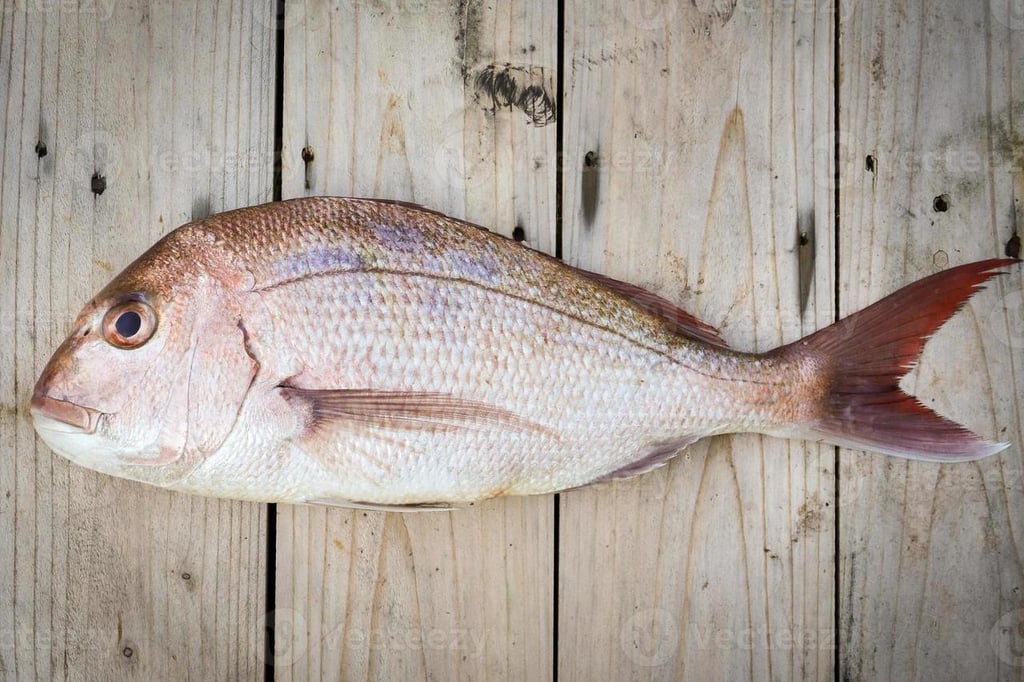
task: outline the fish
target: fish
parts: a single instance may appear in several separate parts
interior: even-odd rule
[[[914,282],[859,312],[787,345],[760,354],[731,349],[713,327],[661,297],[628,283],[577,268],[491,231],[415,205],[374,199],[310,197],[229,211],[179,227],[151,247],[88,302],[40,375],[29,406],[37,434],[54,452],[95,471],[178,491],[230,499],[406,511],[457,508],[495,497],[552,493],[640,475],[665,465],[679,452],[704,437],[745,432],[807,440],[933,462],[960,462],[988,456],[1006,449],[939,415],[899,388],[900,379],[916,363],[926,340],[991,278],[1019,261],[1006,258],[964,264]]]

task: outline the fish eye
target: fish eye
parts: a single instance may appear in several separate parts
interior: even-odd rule
[[[116,319],[114,324],[117,332],[122,338],[131,338],[140,331],[142,323],[140,314],[135,311],[129,310],[121,313]]]
[[[155,311],[145,301],[131,300],[113,306],[104,316],[103,325],[103,335],[105,340],[113,346],[124,349],[132,349],[142,346],[151,338],[156,329],[157,323]]]

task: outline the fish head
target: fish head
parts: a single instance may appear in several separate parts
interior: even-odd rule
[[[36,432],[53,451],[80,465],[106,474],[172,487],[223,441],[232,426],[256,371],[255,361],[248,355],[233,303],[234,292],[198,260],[155,258],[148,252],[111,282],[86,305],[73,324],[71,333],[53,354],[36,383],[30,406]]]

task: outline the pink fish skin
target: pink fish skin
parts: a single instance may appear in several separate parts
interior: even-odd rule
[[[38,434],[55,452],[94,470],[172,489],[227,498],[394,509],[445,508],[497,496],[547,493],[649,472],[701,437],[745,431],[814,440],[945,463],[983,457],[1004,449],[936,414],[899,389],[899,379],[915,363],[926,339],[990,278],[1016,261],[1000,259],[962,265],[912,284],[858,313],[787,346],[760,355],[730,350],[712,328],[648,291],[574,268],[475,226],[405,203],[324,197],[299,199],[227,212],[176,229],[130,265],[87,304],[38,379],[31,405]]]

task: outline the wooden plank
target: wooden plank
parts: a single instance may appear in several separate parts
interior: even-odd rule
[[[828,5],[739,3],[595,4],[570,2],[566,10],[566,72],[564,246],[567,261],[653,288],[715,325],[735,348],[763,351],[831,322],[832,16]],[[559,592],[559,679],[823,679],[832,674],[834,458],[831,448],[745,435],[716,438],[691,447],[668,467],[640,478],[562,495]],[[800,316],[798,234],[816,224],[816,265],[806,315]]]
[[[550,251],[554,246],[555,129],[541,99],[520,108],[506,106],[502,94],[479,90],[478,76],[505,74],[507,83],[554,88],[556,60],[555,5],[539,1],[523,0],[490,7],[475,3],[288,3],[286,13],[283,151],[283,195],[338,194],[393,198],[417,202],[510,235],[518,225],[532,245]],[[553,669],[553,499],[543,497],[493,502],[453,513],[391,514],[285,506],[279,507],[275,615],[276,676],[280,679],[548,679]]]
[[[1024,556],[1020,539],[1024,533],[1024,463],[1022,456],[1024,297],[1019,267],[979,296],[929,343],[918,371],[904,383],[929,405],[991,438],[1014,443],[999,456],[973,464],[938,466],[843,450],[840,471],[840,674],[843,679],[1024,679]],[[1021,76],[1024,72],[1024,26],[1010,4],[946,2],[853,3],[841,31],[841,180],[840,299],[843,313],[851,312],[915,279],[955,264],[1002,255],[1015,229],[1020,174]]]
[[[88,472],[54,455],[36,439],[26,410],[35,378],[83,304],[120,269],[165,232],[195,215],[269,199],[272,179],[273,33],[254,20],[247,3],[180,3],[144,7],[123,3],[27,3],[7,5],[0,15],[0,70],[5,82],[0,101],[3,120],[2,175],[0,179],[0,327],[5,330],[0,352],[0,677],[7,679],[252,679],[262,675],[260,627],[265,587],[265,507],[193,498]]]

